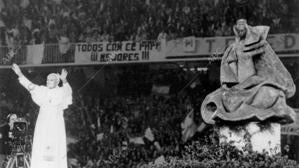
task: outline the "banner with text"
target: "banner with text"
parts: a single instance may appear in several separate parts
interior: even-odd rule
[[[192,36],[168,41],[163,40],[159,41],[146,41],[136,42],[132,41],[116,42],[104,42],[82,43],[75,43],[70,45],[67,39],[61,40],[59,44],[31,45],[26,46],[25,49],[20,50],[14,59],[20,64],[38,65],[43,64],[52,64],[56,65],[65,63],[69,64],[82,65],[117,63],[133,63],[156,62],[196,61],[203,61],[216,59],[220,60],[223,53],[227,46],[235,40],[233,36],[227,37],[218,37],[200,38]],[[279,57],[299,57],[299,34],[293,34],[269,34],[267,40]],[[2,58],[10,54],[11,50],[6,47],[1,47]],[[5,63],[0,63],[0,64],[5,65]]]
[[[179,39],[171,40],[166,43],[166,49],[165,54],[167,59],[170,60],[184,59],[189,60],[199,60],[203,58],[207,59],[215,56],[220,58],[225,49],[232,43],[236,40],[233,36],[229,37],[217,37],[201,38],[187,37]],[[299,54],[299,34],[273,34],[268,36],[267,40],[272,47],[277,53],[280,56],[289,56],[293,54]]]
[[[163,43],[166,42],[148,41],[135,42],[131,41],[126,41],[124,42],[106,42],[84,43],[77,43],[75,49],[75,63],[84,64],[89,64],[94,63],[98,64],[109,63],[126,63],[149,62],[158,62],[164,60],[163,47]]]

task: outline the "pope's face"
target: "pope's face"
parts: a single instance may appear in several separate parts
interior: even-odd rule
[[[49,75],[47,78],[47,86],[50,90],[51,89],[55,88],[58,84],[57,80],[58,82],[58,80],[56,76],[54,75]]]

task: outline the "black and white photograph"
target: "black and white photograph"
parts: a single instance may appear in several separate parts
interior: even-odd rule
[[[0,168],[299,168],[299,0],[0,0]]]

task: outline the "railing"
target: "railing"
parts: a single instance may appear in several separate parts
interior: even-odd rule
[[[59,48],[59,44],[45,44],[44,47],[42,55],[42,59],[41,63],[44,64],[48,64],[69,63],[74,63],[75,44],[71,44],[69,49],[66,53],[62,54]],[[0,65],[9,65],[13,63],[18,63],[16,64],[23,65],[28,64],[29,58],[26,56],[29,56],[28,50],[27,46],[16,46],[12,48],[10,48],[6,46],[1,46],[0,49]]]
[[[27,62],[26,55],[27,57],[27,47],[25,46],[20,46],[12,48],[10,48],[6,46],[1,46],[0,49],[0,65],[7,65],[11,63],[12,62],[19,64],[26,64]]]
[[[60,51],[59,46],[58,44],[47,44],[49,45],[45,45],[44,52],[44,56],[42,60],[42,64],[48,64],[65,63],[74,63],[75,45],[76,44],[71,44],[69,49],[66,53],[62,54]]]

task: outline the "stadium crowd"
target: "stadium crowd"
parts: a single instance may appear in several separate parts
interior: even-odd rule
[[[70,167],[83,167],[87,168],[100,167],[138,167],[149,162],[153,161],[161,156],[181,156],[185,143],[182,139],[183,138],[181,124],[186,116],[190,111],[190,109],[194,109],[194,122],[199,125],[201,121],[199,110],[202,101],[206,94],[217,88],[219,84],[214,82],[209,77],[209,71],[205,72],[199,72],[185,71],[179,68],[173,69],[150,68],[145,66],[133,66],[116,68],[112,70],[107,67],[109,71],[119,71],[117,76],[119,83],[114,87],[115,93],[109,89],[110,95],[103,96],[99,88],[95,87],[97,82],[95,77],[80,93],[77,92],[85,83],[89,79],[81,68],[70,68],[69,80],[74,90],[74,102],[71,107],[65,111],[66,128],[68,136],[68,155]],[[21,86],[17,84],[16,79],[11,77],[10,72],[5,72],[9,74],[2,76],[4,81],[1,102],[1,119],[3,123],[6,119],[6,116],[10,113],[16,113],[19,117],[23,117],[30,121],[28,136],[33,134],[34,123],[36,119],[38,110],[36,105],[31,101],[27,92],[23,92]],[[28,69],[25,74],[36,83],[42,84],[48,72],[40,71],[36,71]],[[152,85],[165,86],[170,86],[169,93],[155,93],[152,89]]]
[[[74,90],[74,104],[65,112],[66,126],[69,144],[68,149],[69,167],[75,168],[112,167],[139,167],[163,155],[172,156],[182,155],[181,151],[184,145],[182,141],[181,124],[191,107],[195,112],[194,119],[195,123],[200,124],[199,108],[204,97],[219,86],[219,83],[211,81],[207,72],[188,72],[177,69],[158,70],[161,66],[155,70],[137,66],[133,68],[129,66],[119,71],[112,69],[115,74],[108,74],[104,80],[109,81],[112,76],[117,76],[108,88],[100,88],[96,80],[92,80],[85,88],[81,87],[90,79],[81,68],[70,68],[70,82]],[[140,40],[171,39],[188,36],[206,37],[213,36],[228,36],[233,34],[231,27],[237,18],[243,17],[255,25],[261,24],[270,25],[272,33],[278,33],[299,32],[298,20],[295,16],[297,12],[295,7],[299,5],[299,0],[280,1],[258,0],[188,0],[166,1],[154,0],[87,0],[0,0],[0,45],[34,44],[66,42],[80,42]],[[26,92],[18,86],[13,75],[5,71],[1,76],[0,121],[5,122],[9,113],[16,113],[20,117],[26,118],[30,123],[28,135],[32,135],[34,126],[38,111]],[[28,70],[26,75],[36,83],[43,84],[46,73]],[[152,91],[153,85],[170,87],[168,93],[157,94]],[[298,76],[297,65],[292,65],[289,70],[298,84]],[[298,107],[298,94],[288,102],[293,107]],[[103,96],[102,91],[110,92],[110,96]],[[199,74],[194,81],[195,74]],[[77,93],[81,89],[83,93]]]
[[[82,95],[75,93],[75,97],[74,104],[65,112],[66,128],[69,138],[69,151],[68,156],[71,160],[70,163],[76,160],[79,166],[89,165],[113,166],[116,162],[110,161],[115,157],[118,152],[131,158],[123,161],[125,166],[133,167],[140,164],[149,162],[162,155],[178,155],[182,144],[181,135],[181,123],[188,112],[188,110],[192,104],[197,103],[200,96],[195,96],[201,92],[194,92],[194,96],[185,93],[160,95],[151,92],[151,88],[145,88],[137,91],[133,88],[130,88],[124,93],[120,87],[116,88],[121,92],[117,96],[103,98],[99,96],[81,93]],[[6,116],[10,113],[16,113],[20,117],[26,118],[30,123],[28,135],[32,135],[35,122],[38,110],[31,100],[25,101],[29,96],[26,92],[22,92],[21,86],[16,85],[11,77],[6,82],[11,83],[10,87],[12,92],[3,91],[1,101],[1,118],[4,123]],[[184,78],[178,79],[181,72],[181,76],[186,73],[179,70],[151,70],[150,78],[143,82],[143,86],[147,83],[154,84],[170,84],[170,79],[180,81],[176,83],[176,89],[170,89],[170,92],[176,92],[189,82],[188,81],[193,73],[189,74],[189,78]],[[120,74],[120,78],[128,75],[137,77],[125,82],[129,85],[133,85],[137,82],[141,83],[142,74],[147,74],[149,70],[140,71],[141,67],[139,70],[139,78],[134,72],[136,69],[129,73],[127,68]],[[38,83],[42,83],[42,79],[46,76],[46,73],[37,75],[37,79],[28,72],[28,76]],[[75,70],[70,72],[70,83],[76,80],[71,78],[80,76],[81,70]],[[80,84],[73,83],[74,89],[78,88]],[[93,90],[92,86],[87,86],[95,92],[99,90]],[[206,73],[201,73],[202,77],[206,76]],[[14,91],[20,93],[15,96]]]
[[[298,6],[298,0],[283,1],[255,0],[217,0],[213,1],[205,0],[179,0],[175,1],[167,0],[163,1],[157,0],[91,0],[89,1],[77,0],[0,0],[0,35],[1,45],[32,44],[67,42],[90,42],[101,41],[150,40],[163,38],[170,39],[187,36],[207,37],[208,36],[225,36],[232,35],[232,26],[237,18],[243,17],[247,19],[250,24],[258,25],[259,24],[270,25],[272,33],[278,33],[299,32],[298,20],[296,7]]]

